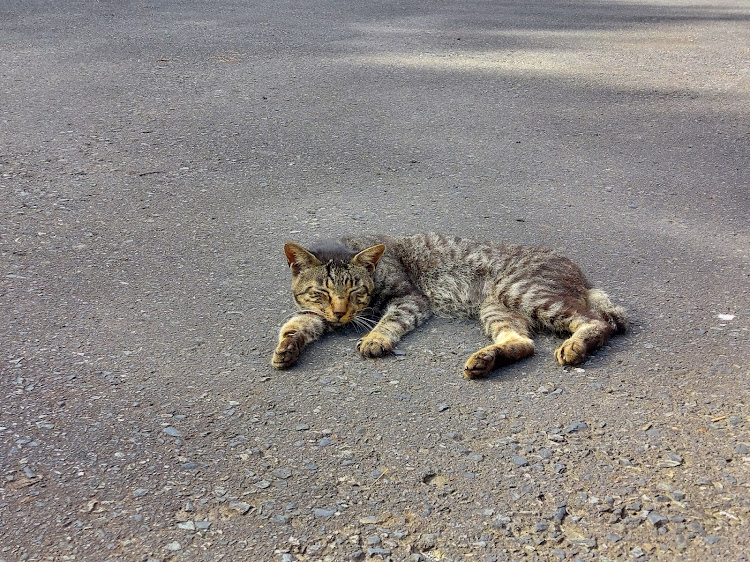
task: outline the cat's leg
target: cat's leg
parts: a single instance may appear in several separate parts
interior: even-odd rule
[[[278,369],[288,368],[296,362],[303,348],[308,344],[320,338],[330,326],[321,316],[311,313],[301,313],[288,320],[279,331],[279,340],[271,361],[271,365]]]
[[[586,309],[568,311],[567,328],[572,334],[555,352],[556,360],[562,365],[577,365],[582,364],[588,354],[598,349],[605,343],[612,333],[612,326],[602,318]]]
[[[357,347],[360,353],[365,357],[377,357],[391,352],[403,335],[414,329],[430,317],[431,313],[429,303],[423,295],[414,293],[392,299],[385,309],[382,317],[375,327],[358,342]]]
[[[612,333],[613,327],[601,314],[588,308],[585,303],[580,303],[564,297],[549,303],[538,311],[538,317],[541,322],[557,332],[568,332],[572,334],[555,352],[556,360],[562,365],[579,365],[585,360],[586,356],[600,347],[605,343]]]
[[[523,316],[509,309],[504,305],[491,298],[480,307],[480,320],[487,334],[494,343],[477,351],[469,357],[464,369],[464,375],[468,380],[485,376],[494,368],[515,362],[534,353],[534,344],[529,335],[529,323]]]

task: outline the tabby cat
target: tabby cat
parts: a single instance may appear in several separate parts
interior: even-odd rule
[[[531,330],[544,329],[572,334],[554,353],[560,365],[580,365],[587,355],[602,346],[613,332],[624,330],[628,324],[623,307],[614,305],[603,291],[593,288],[578,267],[568,259],[546,248],[496,244],[429,233],[401,237],[365,236],[344,238],[339,242],[322,242],[306,249],[295,243],[286,243],[284,249],[292,274],[292,293],[299,311],[282,326],[271,366],[281,369],[293,366],[305,346],[319,338],[328,330],[351,323],[370,330],[356,345],[363,357],[377,357],[391,352],[401,337],[429,318],[433,314],[478,318],[493,343],[473,353],[466,362],[464,376],[470,379],[485,376],[494,368],[509,364],[534,353]]]

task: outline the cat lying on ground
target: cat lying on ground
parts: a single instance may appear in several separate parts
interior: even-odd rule
[[[493,343],[473,353],[466,362],[464,376],[470,379],[485,376],[494,368],[509,364],[534,353],[534,344],[530,336],[532,329],[542,329],[571,334],[554,353],[560,365],[580,365],[587,355],[602,346],[613,332],[626,330],[627,324],[625,309],[613,304],[604,292],[591,286],[578,266],[568,259],[546,248],[496,244],[430,233],[399,237],[377,236],[348,237],[338,242],[322,242],[306,249],[296,243],[286,243],[284,249],[292,274],[292,292],[299,312],[282,326],[271,364],[278,369],[288,368],[296,362],[303,348],[331,329],[352,323],[370,330],[356,345],[363,357],[377,357],[391,352],[403,335],[414,329],[433,314],[478,318]]]

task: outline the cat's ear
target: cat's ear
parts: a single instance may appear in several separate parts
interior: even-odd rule
[[[379,244],[361,251],[351,260],[351,264],[359,265],[366,268],[371,273],[373,272],[378,261],[386,250],[386,246],[382,244]]]
[[[296,275],[303,269],[314,266],[321,265],[321,263],[312,253],[295,243],[289,242],[284,245],[284,251],[289,265],[293,275]]]

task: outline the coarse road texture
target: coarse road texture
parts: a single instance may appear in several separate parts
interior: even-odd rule
[[[750,378],[750,4],[733,0],[277,1],[54,2],[0,1],[0,561],[37,561],[650,560],[747,560],[750,549]],[[549,245],[565,252],[632,314],[633,326],[579,368],[563,369],[552,358],[560,337],[538,335],[536,356],[475,382],[459,376],[467,355],[486,343],[475,322],[435,319],[404,339],[396,356],[366,361],[355,352],[356,329],[332,334],[306,351],[296,368],[278,373],[268,366],[278,327],[292,310],[282,243],[362,232],[407,233],[429,230],[508,242]]]

